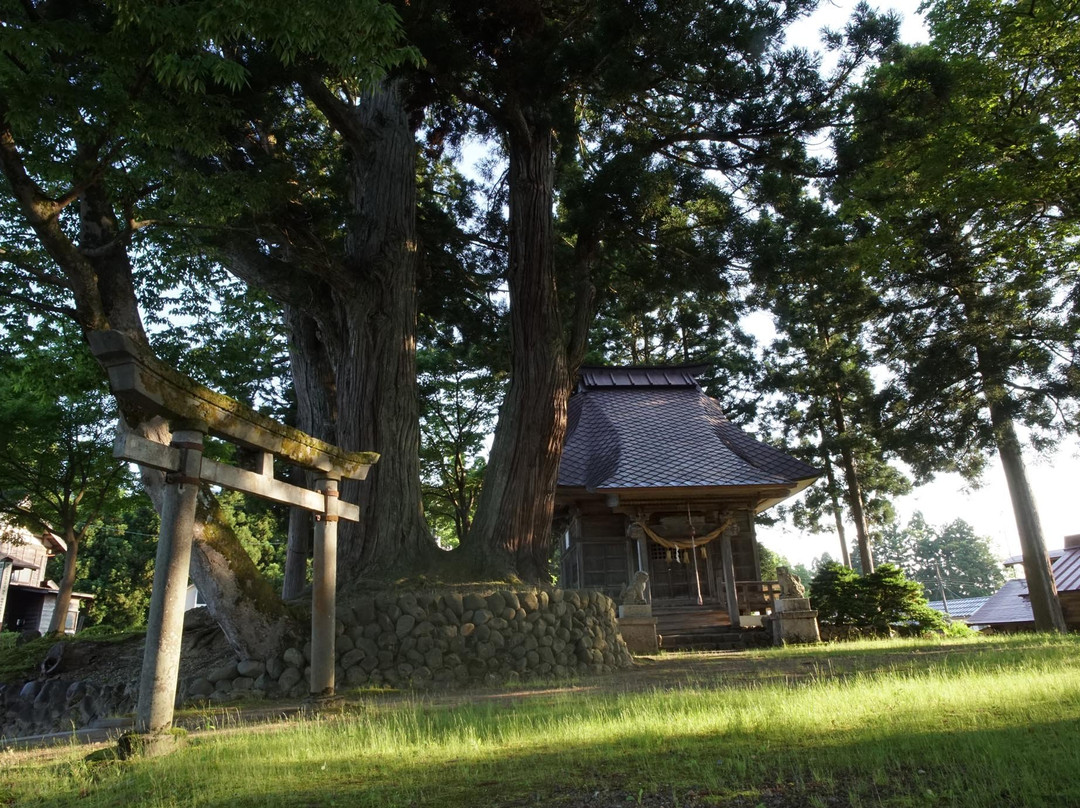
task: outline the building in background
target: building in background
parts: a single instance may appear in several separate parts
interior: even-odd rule
[[[1002,632],[1033,631],[1035,627],[1026,580],[1020,578],[1011,579],[979,609],[967,618],[967,624],[977,628],[988,628]],[[1065,536],[1065,545],[1063,549],[1049,551],[1053,574],[1066,625],[1072,631],[1080,630],[1080,534]],[[1006,560],[1005,565],[1016,570],[1022,570],[1022,557],[1016,556]]]
[[[59,587],[45,577],[47,560],[52,556],[66,552],[67,546],[60,537],[48,530],[39,536],[28,531],[5,524],[0,544],[0,630],[17,632],[32,631],[44,634],[50,624],[55,606]],[[72,634],[80,628],[80,614],[82,603],[93,598],[91,594],[73,593],[67,616],[63,624],[65,633]]]

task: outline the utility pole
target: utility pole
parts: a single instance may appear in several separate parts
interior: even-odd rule
[[[935,559],[935,570],[945,614],[948,618],[949,616],[948,604],[942,578],[940,566],[938,559]]]

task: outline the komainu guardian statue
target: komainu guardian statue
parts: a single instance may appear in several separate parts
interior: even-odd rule
[[[795,574],[790,572],[787,567],[782,566],[776,568],[777,575],[780,586],[780,598],[784,599],[789,598],[806,598],[805,589],[799,577]]]
[[[638,571],[630,582],[622,590],[619,597],[619,603],[623,605],[641,605],[646,604],[646,588],[648,583],[649,577],[647,573],[643,571]]]

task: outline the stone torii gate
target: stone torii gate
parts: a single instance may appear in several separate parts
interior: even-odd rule
[[[310,691],[314,698],[333,696],[335,684],[336,552],[338,520],[359,521],[359,506],[339,501],[338,484],[343,479],[363,480],[379,456],[371,452],[348,452],[259,414],[239,402],[204,387],[167,366],[118,331],[103,331],[90,334],[90,349],[108,373],[111,390],[127,409],[142,418],[162,417],[173,432],[169,446],[121,430],[114,449],[115,456],[166,473],[166,483],[136,717],[136,732],[153,738],[172,727],[197,496],[201,482],[213,484],[311,511],[315,514]],[[208,434],[262,453],[261,471],[253,472],[203,457],[204,439]],[[275,457],[315,473],[314,491],[274,479],[273,462]]]

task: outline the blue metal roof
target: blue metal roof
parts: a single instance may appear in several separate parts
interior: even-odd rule
[[[950,617],[961,619],[968,617],[984,605],[990,599],[989,595],[984,597],[956,598],[949,598],[947,612]],[[929,607],[939,612],[946,613],[945,604],[940,600],[932,600],[928,602]]]

